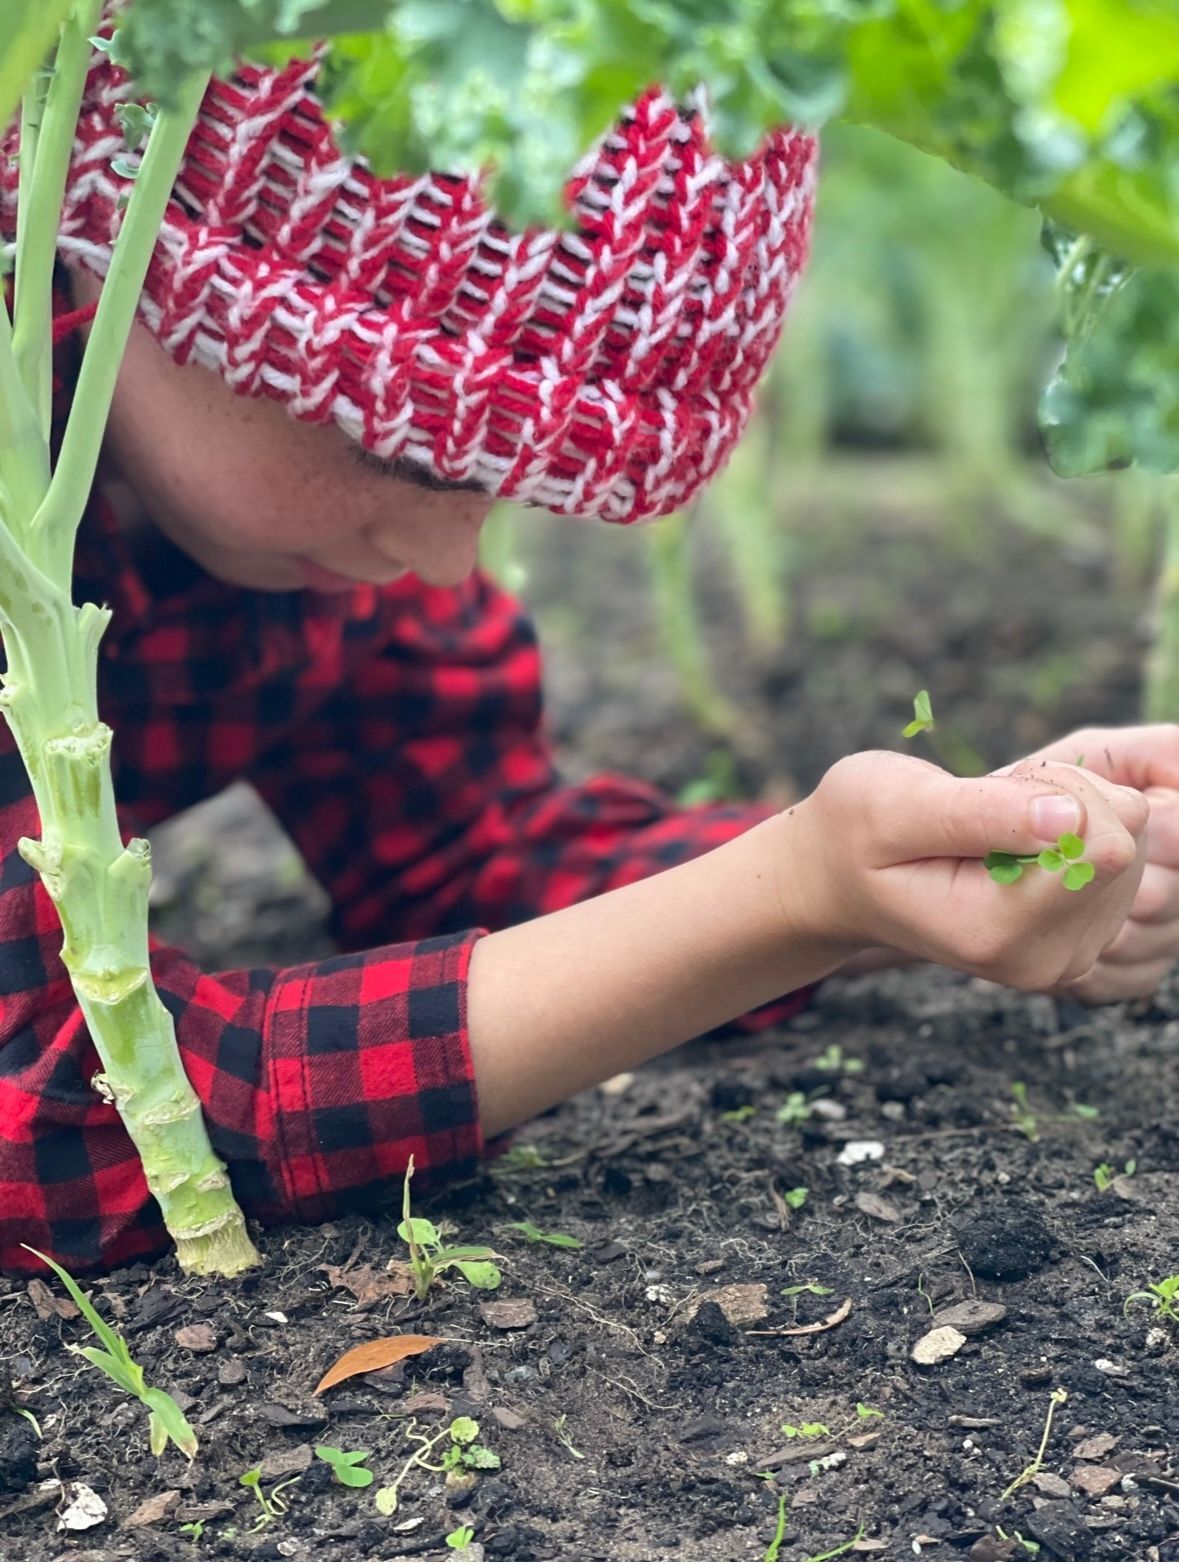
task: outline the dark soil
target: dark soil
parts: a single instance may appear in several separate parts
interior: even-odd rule
[[[1179,1328],[1128,1295],[1179,1270],[1179,987],[1143,1004],[1093,1012],[928,970],[828,984],[813,1008],[777,1037],[695,1045],[528,1125],[515,1152],[423,1211],[467,1243],[491,1242],[505,1258],[498,1294],[448,1280],[423,1304],[393,1296],[364,1305],[340,1279],[403,1257],[394,1218],[263,1234],[264,1268],[231,1286],[181,1278],[172,1261],[124,1270],[90,1289],[148,1376],[180,1399],[202,1442],[197,1461],[149,1455],[145,1414],[67,1347],[89,1340],[76,1319],[40,1318],[26,1285],[0,1281],[1,1362],[41,1429],[0,1409],[0,1556],[7,1558],[445,1558],[446,1536],[465,1524],[488,1559],[761,1560],[786,1500],[781,1559],[811,1558],[859,1539],[853,1558],[1179,1560]],[[803,788],[844,749],[893,741],[916,686],[927,684],[967,741],[997,762],[1082,720],[1128,721],[1136,701],[1141,594],[1119,585],[1100,547],[1062,552],[993,524],[974,557],[937,550],[917,519],[881,510],[877,531],[810,518],[793,640],[775,657],[749,658],[703,552],[719,665],[749,731],[737,767],[747,787]],[[575,766],[629,766],[676,787],[707,772],[717,743],[692,734],[644,625],[642,583],[617,540],[567,529],[532,581],[555,645],[550,663],[558,726]],[[171,831],[158,900],[165,928],[213,961],[304,958],[316,950],[318,902],[241,794]],[[382,1517],[373,1501],[416,1449],[409,1429],[433,1435],[464,1414],[503,1463],[466,1487],[419,1467],[406,1477],[396,1513]],[[404,1329],[447,1339],[424,1356],[313,1396],[318,1378],[347,1347]],[[1006,1311],[942,1362],[921,1367],[910,1353],[948,1305],[978,1298]],[[367,1451],[374,1487],[343,1488],[312,1446]],[[95,1490],[109,1515],[88,1532],[57,1529],[75,1482]],[[261,1462],[289,1508],[269,1524],[239,1475]],[[582,1241],[579,1251],[526,1241],[506,1224],[523,1220]],[[1004,1498],[1035,1456],[1055,1406],[1041,1473]],[[167,1493],[162,1519],[128,1527],[138,1505]],[[509,1300],[532,1304],[510,1329],[486,1305]],[[576,611],[556,601],[553,585],[577,579]],[[1123,1175],[1102,1193],[1093,1178],[1099,1163]],[[876,1142],[864,1161],[840,1153],[849,1142]]]

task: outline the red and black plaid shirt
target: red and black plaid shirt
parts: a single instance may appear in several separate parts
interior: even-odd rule
[[[533,632],[519,605],[483,575],[456,589],[430,589],[412,578],[342,596],[256,593],[219,583],[161,541],[135,556],[104,503],[92,503],[79,537],[78,593],[115,609],[100,661],[100,709],[115,731],[115,784],[127,836],[141,832],[245,777],[282,821],[330,898],[340,957],[303,966],[205,974],[176,949],[154,948],[153,977],[175,1021],[181,1055],[245,1212],[264,1221],[311,1221],[395,1201],[408,1157],[437,1177],[471,1168],[483,1148],[466,1026],[466,976],[478,932],[528,919],[652,874],[727,841],[765,815],[749,806],[678,809],[646,784],[611,776],[563,786],[541,728],[540,665]],[[0,721],[0,1268],[34,1270],[23,1241],[81,1271],[158,1253],[168,1240],[119,1116],[89,1085],[100,1065],[59,957],[61,934],[55,908],[16,848],[21,836],[39,836],[38,815],[11,735]]]

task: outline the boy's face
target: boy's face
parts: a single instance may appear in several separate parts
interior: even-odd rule
[[[479,533],[493,503],[485,493],[449,487],[436,490],[406,476],[403,468],[382,470],[336,427],[298,423],[276,402],[239,397],[207,369],[176,366],[143,327],[136,324],[119,380],[104,450],[103,486],[128,530],[152,523],[214,576],[253,589],[343,591],[358,583],[385,584],[410,571],[433,585],[456,585],[475,565]],[[71,278],[78,305],[98,297],[99,283],[80,271]]]

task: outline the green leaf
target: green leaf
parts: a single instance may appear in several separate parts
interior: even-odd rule
[[[170,1395],[161,1389],[148,1387],[141,1398],[150,1411],[150,1422],[152,1426],[152,1451],[158,1455],[162,1453],[167,1441],[171,1440],[189,1460],[195,1459],[199,1446],[197,1436],[178,1405]]]
[[[1010,885],[1015,883],[1023,876],[1023,866],[1017,861],[999,862],[987,866],[991,879],[1001,885]]]
[[[1058,839],[1058,847],[1061,854],[1068,860],[1076,860],[1083,856],[1085,849],[1084,841],[1074,833],[1065,833]]]
[[[457,1268],[472,1286],[485,1290],[493,1290],[501,1284],[502,1276],[498,1267],[490,1261],[483,1262],[460,1260],[455,1262]]]
[[[438,1231],[434,1224],[426,1219],[412,1216],[407,1224],[405,1220],[398,1224],[397,1232],[404,1242],[409,1242],[411,1234],[415,1243],[432,1248],[439,1247],[441,1240]]]
[[[398,1500],[398,1490],[396,1486],[387,1486],[378,1490],[374,1497],[374,1503],[378,1513],[384,1516],[390,1516],[396,1512]]]
[[[259,1484],[261,1480],[261,1471],[260,1466],[247,1471],[240,1476],[238,1480],[239,1484],[248,1488],[256,1488]]]
[[[1095,866],[1089,862],[1081,862],[1070,865],[1065,871],[1063,877],[1064,888],[1069,891],[1080,891],[1095,878]]]
[[[336,1478],[345,1486],[359,1488],[370,1486],[375,1481],[373,1472],[365,1468],[349,1465],[337,1465],[334,1469]]]
[[[466,1416],[461,1416],[452,1421],[449,1430],[450,1437],[456,1444],[465,1445],[472,1443],[479,1435],[479,1424],[473,1419]]]
[[[480,1470],[498,1470],[501,1466],[501,1461],[498,1455],[483,1445],[474,1445],[463,1452],[463,1464],[468,1468]]]
[[[584,1247],[583,1241],[573,1236],[557,1232],[544,1232],[531,1222],[526,1220],[507,1224],[509,1230],[516,1231],[530,1243],[543,1243],[566,1249],[580,1249]]]
[[[1059,851],[1047,847],[1037,855],[1036,861],[1040,867],[1050,872],[1057,872],[1065,866],[1065,859]]]

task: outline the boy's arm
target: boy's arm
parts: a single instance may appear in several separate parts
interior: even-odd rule
[[[607,774],[569,785],[559,777],[542,720],[540,659],[533,629],[519,604],[484,576],[456,590],[430,589],[413,582],[394,590],[405,610],[392,624],[385,650],[354,669],[292,740],[251,768],[250,779],[290,832],[333,902],[332,933],[345,947],[472,926],[503,929],[639,881],[719,847],[767,819],[774,811],[750,803],[684,808],[654,787],[633,778]],[[793,1014],[806,1000],[797,994],[755,1018],[761,1023]]]

